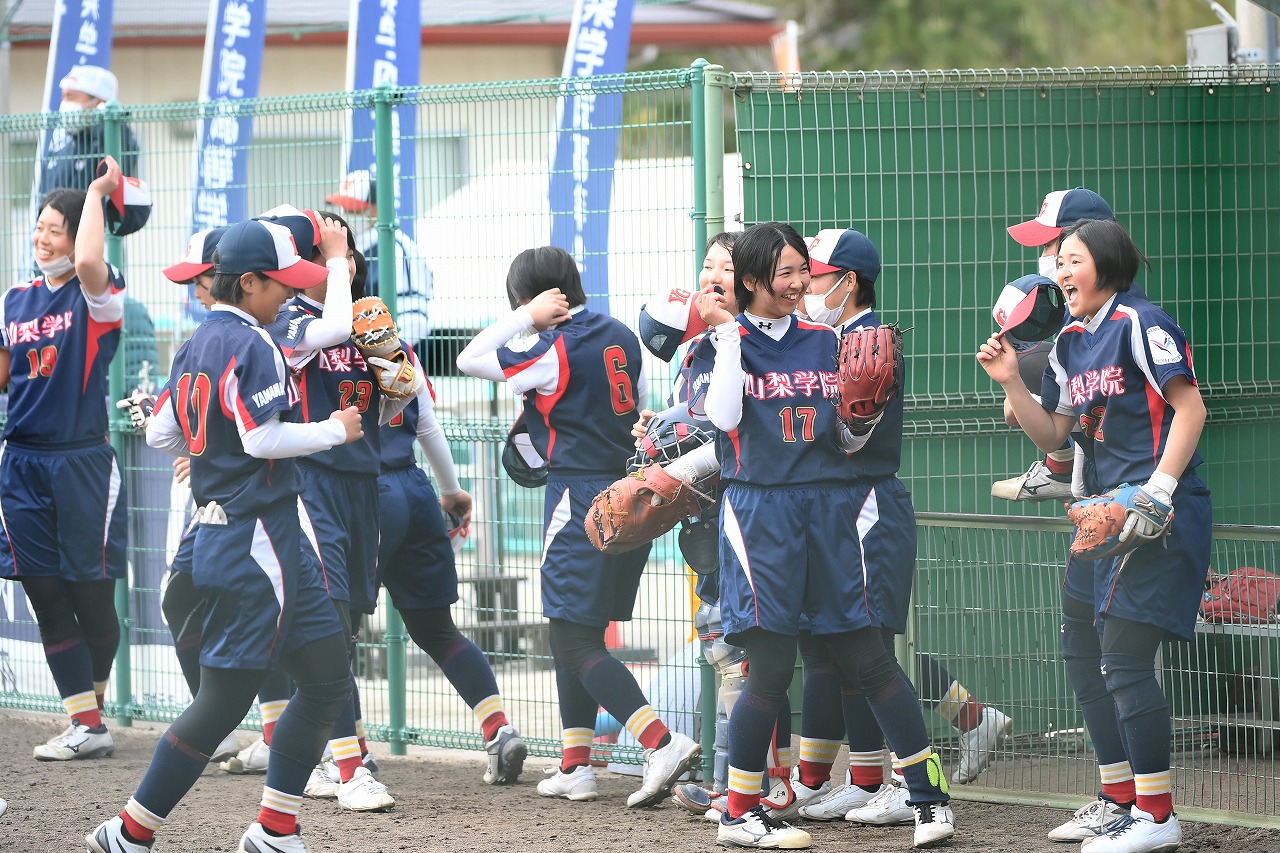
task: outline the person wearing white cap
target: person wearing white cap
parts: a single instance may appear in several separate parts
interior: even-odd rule
[[[98,109],[118,97],[118,79],[109,69],[91,65],[77,65],[58,82],[63,96],[58,108],[63,120],[53,133],[40,170],[38,192],[41,197],[57,187],[86,189],[95,176],[95,169],[106,152],[105,131],[102,121],[86,116],[86,112]],[[128,124],[122,122],[120,164],[124,175],[137,176],[140,148],[136,135]]]

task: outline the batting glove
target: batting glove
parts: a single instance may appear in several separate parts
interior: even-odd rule
[[[1142,539],[1154,539],[1168,529],[1170,519],[1173,513],[1172,494],[1177,485],[1177,479],[1157,470],[1147,483],[1137,490],[1127,513],[1124,526],[1119,535],[1119,542],[1125,543],[1135,536]]]
[[[157,398],[153,395],[148,394],[136,389],[132,394],[116,403],[116,407],[128,413],[130,425],[134,432],[139,435],[145,434],[147,423],[152,414]]]

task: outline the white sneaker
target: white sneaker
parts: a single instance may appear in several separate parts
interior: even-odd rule
[[[362,763],[369,771],[374,778],[380,780],[380,768],[378,763],[372,753],[367,753],[362,756]]]
[[[51,738],[45,743],[36,746],[33,751],[36,760],[45,761],[66,761],[111,756],[114,751],[113,739],[105,726],[93,728],[80,724],[78,719],[73,719],[70,726],[61,733]]]
[[[341,783],[340,773],[336,763],[332,759],[324,760],[313,769],[304,789],[304,796],[319,799],[335,799],[338,795],[338,790]]]
[[[992,483],[991,496],[1013,501],[1041,502],[1051,500],[1072,501],[1070,475],[1053,475],[1042,460],[1037,460],[1025,473],[1016,477]]]
[[[1061,842],[1083,842],[1094,839],[1102,834],[1104,826],[1117,819],[1129,816],[1129,811],[1122,808],[1110,800],[1099,798],[1075,811],[1070,819],[1048,832],[1047,836],[1050,841]]]
[[[386,786],[374,778],[366,767],[361,766],[356,769],[351,780],[340,783],[337,792],[337,800],[340,807],[353,811],[382,811],[394,807],[396,801],[389,794]]]
[[[979,724],[969,731],[961,733],[959,765],[951,780],[957,784],[966,784],[973,781],[990,763],[1000,742],[1009,736],[1013,729],[1013,719],[994,708],[984,706]]]
[[[731,820],[726,812],[720,819],[717,831],[717,844],[721,846],[774,849],[806,849],[812,844],[810,834],[785,822],[775,820],[768,815],[763,806],[756,806],[738,818]]]
[[[1082,844],[1082,849],[1087,848],[1092,853],[1162,853],[1175,850],[1182,840],[1182,832],[1176,814],[1172,814],[1162,823],[1155,822],[1153,816],[1135,806],[1129,815],[1118,818],[1105,826],[1102,834]]]
[[[260,737],[242,749],[233,757],[219,764],[220,769],[226,772],[234,774],[265,774],[270,753],[269,745]]]
[[[149,853],[152,845],[148,843],[139,843],[128,840],[123,833],[123,822],[121,817],[118,815],[102,823],[91,833],[85,836],[85,840],[89,853]]]
[[[515,783],[521,774],[524,762],[528,754],[528,746],[512,725],[504,725],[498,729],[494,739],[486,743],[486,749],[488,764],[483,777],[484,782],[491,785]]]
[[[234,731],[224,738],[218,745],[210,756],[210,762],[221,762],[229,759],[237,755],[241,748],[237,739]]]
[[[866,806],[883,787],[870,791],[852,783],[846,771],[845,783],[831,787],[826,793],[801,806],[798,814],[807,819],[823,821],[842,820],[851,810]]]
[[[309,849],[301,837],[300,833],[284,836],[277,836],[267,833],[260,823],[254,822],[242,836],[238,849],[238,853],[310,853]]]
[[[640,789],[628,796],[627,805],[630,809],[655,805],[665,799],[674,783],[687,771],[701,753],[701,745],[679,732],[671,731],[669,743],[664,747],[645,750],[643,781]]]
[[[537,790],[541,796],[567,799],[573,801],[589,801],[597,799],[598,793],[596,779],[593,768],[588,765],[579,765],[567,773],[549,767],[550,775],[538,783]]]
[[[778,821],[790,820],[800,815],[803,807],[827,794],[832,788],[829,780],[824,782],[817,788],[809,788],[800,781],[798,766],[792,770],[789,780],[780,780],[786,783],[785,789],[791,801],[780,807],[775,806],[774,789],[784,787],[780,785],[771,785],[770,794],[763,797],[761,801],[770,817]]]
[[[852,809],[845,815],[845,819],[852,822],[879,826],[908,824],[916,822],[916,813],[907,803],[910,791],[904,786],[886,782],[865,806]]]
[[[927,847],[950,839],[955,833],[955,821],[953,812],[949,805],[944,803],[923,803],[912,806],[915,825],[913,844],[916,848]]]

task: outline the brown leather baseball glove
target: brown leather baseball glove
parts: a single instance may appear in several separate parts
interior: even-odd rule
[[[647,544],[671,529],[684,518],[698,515],[700,511],[697,501],[698,493],[691,485],[666,473],[659,464],[653,463],[619,480],[597,495],[586,515],[585,526],[588,537],[596,548],[607,554],[624,553]]]

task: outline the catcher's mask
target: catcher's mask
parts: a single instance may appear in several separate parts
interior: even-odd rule
[[[546,485],[549,466],[533,446],[529,436],[524,412],[521,412],[511,429],[505,443],[502,455],[502,463],[510,478],[519,485],[528,488],[537,488]]]
[[[667,464],[695,449],[713,441],[715,434],[714,428],[708,420],[691,415],[686,404],[679,403],[654,415],[648,423],[645,436],[640,440],[636,452],[628,463],[628,473],[632,473],[651,463]]]
[[[1007,284],[1002,291],[992,312],[994,320],[1000,325],[1000,333],[1018,353],[1030,350],[1038,343],[1054,336],[1062,327],[1065,315],[1065,306],[1061,291],[1051,279],[1040,275],[1027,275]]]

